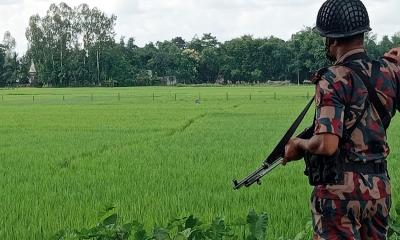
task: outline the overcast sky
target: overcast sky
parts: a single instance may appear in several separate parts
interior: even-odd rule
[[[114,14],[118,17],[115,28],[117,36],[134,37],[137,45],[142,46],[151,41],[169,40],[178,35],[189,41],[196,33],[199,37],[204,33],[213,33],[219,40],[223,41],[246,34],[250,34],[256,37],[261,37],[274,35],[286,40],[290,38],[291,34],[296,32],[307,26],[314,26],[318,10],[324,1],[320,0],[110,0],[106,1],[96,0],[64,0],[70,6],[76,6],[83,2],[88,3],[90,7],[95,6],[109,14]],[[50,4],[57,1],[47,0],[0,0],[0,39],[8,29],[17,40],[17,52],[22,53],[27,49],[27,42],[25,36],[25,31],[30,16],[37,13],[44,16]],[[400,0],[363,0],[369,11],[373,31],[380,36],[387,34],[391,35],[400,31]]]

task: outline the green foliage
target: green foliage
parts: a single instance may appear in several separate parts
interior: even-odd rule
[[[250,240],[265,239],[267,230],[268,218],[266,214],[264,213],[257,215],[254,211],[250,211],[250,212],[247,217],[247,223],[249,227],[249,236],[245,239]]]
[[[73,230],[61,230],[51,238],[54,240],[123,240],[128,239],[131,234],[133,227],[133,223],[122,223],[117,214],[113,211],[115,207],[106,207],[104,211],[102,211],[100,215],[102,220],[93,227],[89,229]]]
[[[5,72],[4,69],[4,67],[6,59],[4,46],[0,45],[0,72],[2,76],[0,76],[0,86],[4,86],[6,85],[5,80],[3,76]]]
[[[0,45],[0,87],[8,86],[12,86],[16,84],[17,80],[18,80],[22,77],[22,73],[21,64],[20,60],[15,52],[16,43],[14,38],[9,31],[6,31],[4,35],[3,41]]]
[[[129,239],[133,231],[134,240],[217,240],[230,239],[235,240],[241,238],[235,234],[231,226],[227,225],[223,219],[219,217],[214,218],[211,223],[204,223],[192,215],[188,217],[180,218],[176,218],[170,221],[165,227],[155,226],[149,235],[141,224],[137,222],[121,224],[118,219],[118,215],[115,213],[110,214],[114,208],[106,208],[104,219],[98,223],[95,227],[89,229],[75,230],[61,230],[51,239],[58,240],[83,240],[87,239],[94,240],[122,240]],[[235,227],[247,226],[249,229],[249,236],[242,236],[247,240],[265,240],[267,228],[267,216],[264,212],[259,215],[253,211],[250,211],[247,217],[247,223],[236,224]]]
[[[204,223],[198,219],[193,216],[187,217],[174,219],[168,223],[166,227],[156,227],[154,228],[152,236],[147,239],[165,240],[176,239],[183,239],[187,240],[198,239],[230,239],[235,236],[232,232],[230,227],[226,225],[224,221],[220,218],[216,218],[209,224]]]
[[[124,224],[119,223],[117,214],[112,212],[115,207],[107,207],[100,214],[104,219],[94,227],[90,229],[74,230],[61,230],[51,239],[58,240],[82,240],[86,239],[99,240],[120,240],[129,239],[132,231],[135,240],[197,240],[201,239],[210,240],[236,239],[251,240],[265,240],[267,236],[268,217],[266,213],[257,214],[253,209],[247,214],[247,220],[239,219],[232,225],[227,225],[222,218],[216,217],[210,224],[204,223],[192,215],[188,217],[172,219],[164,228],[156,225],[149,236],[141,223],[136,222]],[[389,224],[389,229],[388,236],[389,240],[400,240],[400,225],[397,218],[391,217]],[[312,238],[312,225],[310,221],[306,226],[304,230],[298,233],[293,240],[308,240]],[[248,236],[245,230],[241,236],[237,235],[233,230],[233,228],[248,227]],[[396,207],[395,212],[397,216],[400,216],[400,207]],[[277,240],[291,240],[281,237]]]

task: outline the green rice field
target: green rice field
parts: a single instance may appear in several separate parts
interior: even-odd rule
[[[20,89],[0,89],[0,239],[47,239],[60,229],[89,227],[96,223],[98,211],[108,204],[116,204],[118,212],[125,221],[139,220],[148,228],[165,223],[173,217],[193,215],[208,220],[221,215],[228,223],[247,215],[248,211],[267,212],[269,216],[268,239],[276,239],[281,236],[292,238],[310,222],[309,203],[311,190],[303,173],[305,163],[297,162],[285,167],[280,167],[264,178],[262,185],[236,191],[232,190],[232,179],[243,177],[259,167],[263,159],[273,148],[313,94],[313,87],[168,87],[134,88]],[[396,117],[389,131],[389,140],[392,151],[389,161],[393,186],[394,203],[398,203],[400,176],[400,120]],[[310,125],[312,117],[311,111],[299,131]]]

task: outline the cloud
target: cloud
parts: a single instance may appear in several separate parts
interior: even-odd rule
[[[128,29],[132,29],[131,33],[135,36],[139,44],[143,45],[145,42],[170,39],[176,36],[181,36],[188,39],[206,32],[210,32],[217,36],[220,40],[225,40],[245,34],[252,34],[256,36],[264,36],[275,35],[286,39],[290,38],[291,34],[301,29],[306,25],[313,25],[315,21],[314,17],[309,16],[304,17],[304,12],[317,11],[320,1],[314,0],[306,6],[301,6],[301,10],[295,7],[300,5],[301,0],[290,1],[286,0],[277,1],[269,0],[265,1],[257,0],[205,0],[201,1],[191,0],[182,1],[178,0],[163,1],[157,0],[149,0],[147,1],[134,1],[129,4],[129,10],[125,9],[120,11],[118,28],[123,32],[127,32]],[[297,20],[302,18],[303,22]],[[125,6],[119,2],[120,6]]]
[[[1,0],[0,2],[0,6],[2,7],[6,7],[10,5],[17,5],[23,3],[23,0]]]

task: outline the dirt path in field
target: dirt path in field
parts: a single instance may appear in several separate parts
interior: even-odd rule
[[[172,130],[170,134],[167,135],[169,136],[174,136],[175,134],[184,132],[186,130],[193,124],[197,121],[205,117],[206,117],[207,113],[204,113],[192,118],[187,121],[181,126],[176,129]]]

